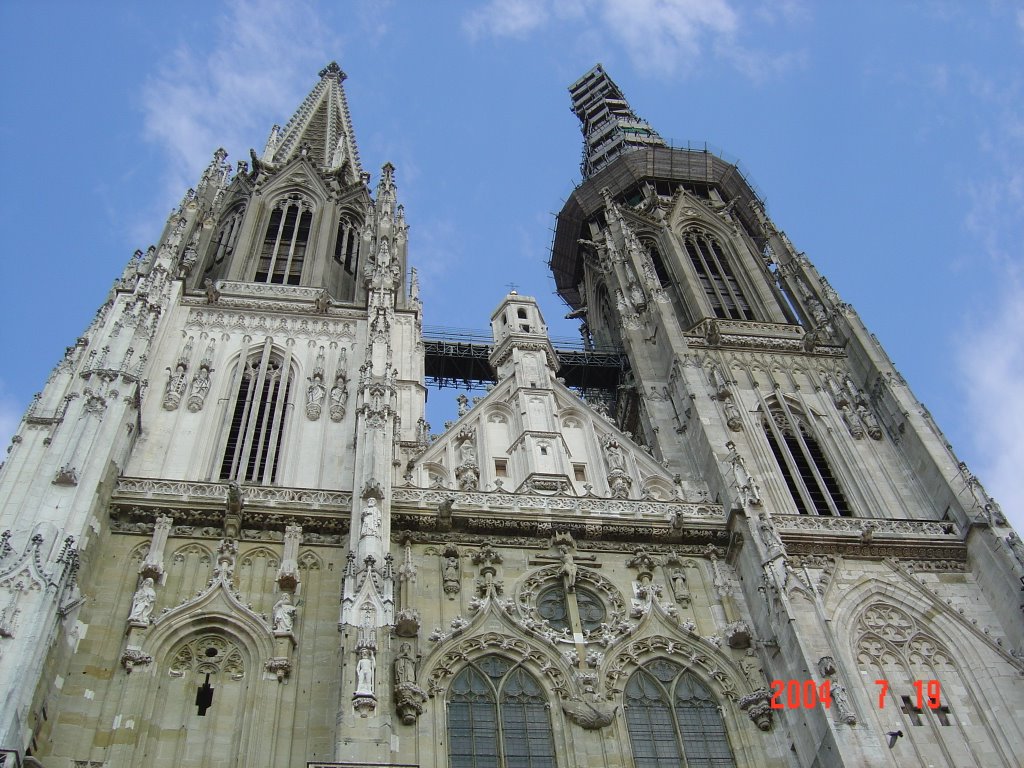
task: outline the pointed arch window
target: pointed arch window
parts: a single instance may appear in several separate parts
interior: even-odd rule
[[[255,281],[260,282],[294,285],[299,285],[309,239],[312,221],[312,204],[297,193],[277,202],[272,210],[261,249]]]
[[[268,341],[262,352],[251,355],[242,363],[236,395],[230,411],[231,419],[220,471],[221,480],[268,484],[276,483],[287,412],[290,408],[289,399],[292,378],[288,367],[283,359],[272,351]]]
[[[232,211],[223,219],[220,227],[210,244],[205,272],[205,276],[212,277],[214,272],[220,273],[221,266],[225,258],[231,256],[237,243],[240,232],[245,211],[245,205],[240,205]]]
[[[754,320],[755,316],[734,273],[729,260],[718,241],[714,237],[699,229],[692,229],[684,233],[683,241],[687,253],[696,272],[715,317],[723,319]]]
[[[734,768],[735,762],[720,709],[711,691],[691,673],[683,672],[681,666],[665,660],[658,660],[631,675],[624,691],[624,706],[635,768]]]
[[[450,768],[556,768],[554,744],[547,698],[535,678],[523,668],[499,656],[487,656],[465,667],[453,680],[450,690],[447,713]]]
[[[818,442],[802,416],[786,405],[769,408],[769,416],[762,421],[768,442],[792,498],[800,514],[810,514],[840,516],[851,516],[852,512],[837,480],[830,467]]]
[[[334,258],[337,263],[342,265],[346,273],[353,275],[358,266],[358,246],[359,240],[357,227],[347,218],[343,217],[339,220],[334,252]]]

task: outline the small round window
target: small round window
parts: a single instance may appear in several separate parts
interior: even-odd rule
[[[537,598],[537,612],[554,629],[572,631],[569,610],[565,591],[562,585],[554,585],[542,591]],[[571,595],[575,598],[583,631],[588,632],[598,629],[606,618],[606,610],[600,598],[590,591],[577,587]]]

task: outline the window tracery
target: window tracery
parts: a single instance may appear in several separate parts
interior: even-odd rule
[[[762,414],[762,424],[768,442],[787,487],[799,513],[850,517],[852,513],[845,496],[825,457],[824,453],[804,417],[789,406],[776,404],[769,407],[767,415]]]
[[[448,745],[451,768],[553,768],[556,764],[550,714],[550,705],[540,685],[527,670],[500,656],[488,655],[466,666],[453,680],[449,691],[448,714]]]
[[[663,659],[657,659],[632,675],[624,690],[624,706],[634,761],[636,768],[678,768],[681,764],[691,768],[731,768],[735,763],[720,710],[712,692],[690,672],[684,672],[681,666]]]
[[[237,243],[241,228],[246,208],[243,203],[228,213],[210,244],[207,260],[207,264],[204,276],[212,278],[215,272],[220,274],[221,266],[226,258],[231,256]]]
[[[277,201],[272,210],[260,252],[255,281],[260,282],[293,285],[299,285],[312,223],[312,204],[296,192],[287,197]]]
[[[683,234],[682,240],[688,256],[700,282],[715,317],[722,319],[755,320],[755,315],[734,273],[728,257],[716,238],[703,230],[695,227],[686,230]]]
[[[281,357],[272,351],[268,344],[261,352],[249,356],[244,362],[239,384],[231,410],[231,420],[219,476],[223,480],[269,484],[276,482],[292,376]]]

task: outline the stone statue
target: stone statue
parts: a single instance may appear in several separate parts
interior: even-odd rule
[[[477,460],[476,450],[475,445],[472,439],[468,438],[461,443],[460,451],[461,460],[463,464],[475,464]]]
[[[563,544],[558,547],[562,564],[560,570],[566,590],[570,593],[574,591],[577,578],[578,568],[574,561],[573,556],[568,547]]]
[[[381,520],[380,511],[377,505],[377,500],[371,496],[367,501],[361,515],[360,538],[375,537],[379,538],[381,534]]]
[[[682,568],[675,568],[672,572],[671,577],[671,581],[674,594],[677,599],[684,595],[688,595],[687,580]]]
[[[154,607],[156,598],[156,594],[153,577],[146,577],[133,596],[130,614],[128,621],[149,624]]]
[[[188,383],[186,371],[186,367],[183,363],[179,362],[176,367],[175,372],[169,374],[163,406],[167,410],[173,410],[177,408],[184,393]]]
[[[613,472],[619,471],[620,472],[625,470],[625,463],[621,447],[616,439],[611,439],[605,445],[605,454],[607,463],[610,471]]]
[[[1011,531],[1005,540],[1020,565],[1024,568],[1024,543],[1016,532]]]
[[[294,627],[294,615],[297,610],[296,606],[292,604],[291,599],[288,593],[284,591],[273,607],[272,612],[272,624],[274,632],[292,632]]]
[[[210,378],[210,371],[207,367],[203,366],[199,370],[193,380],[187,406],[190,412],[197,412],[202,409],[209,391],[211,383]]]
[[[326,389],[322,382],[322,375],[315,372],[311,379],[307,392],[306,414],[312,420],[316,420],[320,417],[321,407],[326,394]]]
[[[394,663],[394,672],[396,685],[415,682],[415,661],[412,655],[412,649],[410,643],[403,643],[400,649],[400,653]]]
[[[785,549],[781,537],[766,512],[761,512],[758,517],[758,528],[763,542],[768,550],[769,556],[785,553]]]
[[[842,722],[849,725],[853,725],[857,723],[857,718],[849,699],[848,695],[844,686],[834,681],[831,687],[831,697],[836,706],[839,719]]]
[[[360,696],[374,696],[375,659],[372,650],[364,647],[359,652],[360,657],[356,667],[356,686],[355,695]]]

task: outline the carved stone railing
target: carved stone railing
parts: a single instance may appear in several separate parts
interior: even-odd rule
[[[900,519],[883,519],[795,515],[773,515],[772,520],[783,540],[787,553],[791,555],[839,554],[860,557],[942,561],[947,564],[964,561],[967,555],[966,547],[955,524],[947,522]]]
[[[914,520],[908,519],[885,519],[819,516],[811,515],[777,515],[772,515],[772,520],[780,532],[826,532],[863,537],[865,530],[869,530],[872,538],[878,537],[905,536],[935,538],[947,541],[960,541],[960,537],[954,524],[947,522]]]
[[[324,289],[271,283],[220,280],[215,284],[222,296],[257,297],[266,298],[303,300],[313,303],[322,296]]]
[[[515,493],[458,491],[445,489],[396,488],[392,491],[392,506],[405,505],[432,510],[449,502],[454,510],[467,509],[479,512],[567,513],[571,515],[671,520],[677,518],[699,522],[725,521],[725,512],[721,506],[702,502],[610,499],[592,496],[575,497],[562,495],[521,494]]]
[[[805,352],[807,341],[803,327],[799,325],[709,318],[701,321],[686,332],[688,344],[699,347],[703,346],[728,347],[779,352]],[[843,347],[816,340],[812,351],[821,354],[844,355]]]
[[[227,483],[221,483],[124,477],[118,479],[112,502],[127,502],[143,500],[175,504],[195,502],[224,502],[227,497]],[[241,487],[243,505],[263,508],[284,506],[289,507],[302,506],[313,510],[336,511],[347,511],[351,508],[352,494],[346,491],[268,486],[246,486]]]

